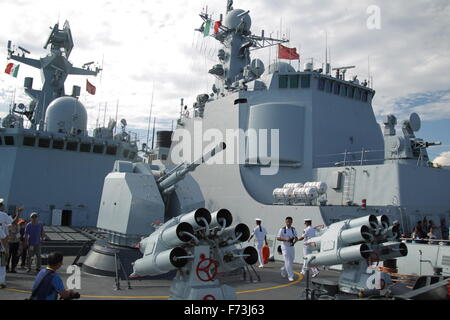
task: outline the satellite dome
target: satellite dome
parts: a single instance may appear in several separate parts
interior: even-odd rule
[[[247,12],[241,9],[237,9],[229,12],[226,16],[224,22],[224,26],[228,28],[233,30],[236,29],[241,23],[243,17],[244,21],[244,31],[248,32],[249,30],[250,32],[251,24],[251,19],[248,13],[241,17],[238,15]]]
[[[81,102],[77,99],[69,96],[58,98],[51,102],[47,109],[45,121],[46,125],[46,131],[58,133],[70,133],[72,132],[78,135],[85,135],[87,132],[87,113],[85,108]]]
[[[285,62],[274,62],[276,63],[272,63],[269,67],[269,74],[272,74],[277,71],[281,73],[296,72],[295,68],[293,67],[289,64]]]

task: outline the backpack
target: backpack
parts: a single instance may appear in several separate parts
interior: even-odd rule
[[[46,269],[45,271],[46,273],[42,278],[36,287],[33,291],[29,299],[27,300],[45,300],[51,294],[54,289],[52,286],[52,282],[56,274],[53,270]]]

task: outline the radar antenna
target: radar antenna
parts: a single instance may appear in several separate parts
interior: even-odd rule
[[[347,70],[353,69],[357,67],[355,66],[343,66],[345,67],[340,67],[334,68],[331,70],[336,71],[336,78],[339,79],[344,80],[345,82],[345,77]],[[342,78],[341,75],[341,71],[342,73]]]

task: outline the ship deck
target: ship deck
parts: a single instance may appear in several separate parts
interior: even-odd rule
[[[305,281],[300,273],[301,265],[295,265],[295,278],[294,282],[290,282],[280,276],[280,267],[283,265],[279,262],[271,262],[263,268],[255,268],[262,281],[257,282],[255,274],[252,275],[254,281],[250,281],[250,276],[245,281],[242,275],[232,275],[221,282],[232,287],[236,290],[238,300],[298,300],[304,298]],[[79,291],[81,295],[81,300],[166,300],[170,298],[170,280],[130,280],[131,289],[128,289],[127,281],[120,280],[120,290],[115,289],[115,278],[98,276],[88,274],[81,272],[81,289]],[[27,274],[25,269],[17,268],[17,274],[7,273],[7,287],[0,291],[0,300],[24,300],[30,296],[30,292],[36,273]],[[66,271],[74,257],[66,257],[64,266],[57,272],[62,276],[65,285],[70,274],[66,274]],[[327,270],[323,270],[317,278],[332,280],[336,280],[338,276],[338,272]]]

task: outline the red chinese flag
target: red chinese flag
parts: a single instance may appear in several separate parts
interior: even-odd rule
[[[216,21],[214,25],[214,32],[216,35],[219,31],[220,26],[222,25],[221,21]]]
[[[87,80],[86,85],[86,91],[92,95],[95,95],[96,93],[96,87],[93,85]]]
[[[295,60],[299,60],[300,58],[299,54],[297,53],[296,48],[289,48],[279,44],[278,47],[278,58],[280,59]]]

